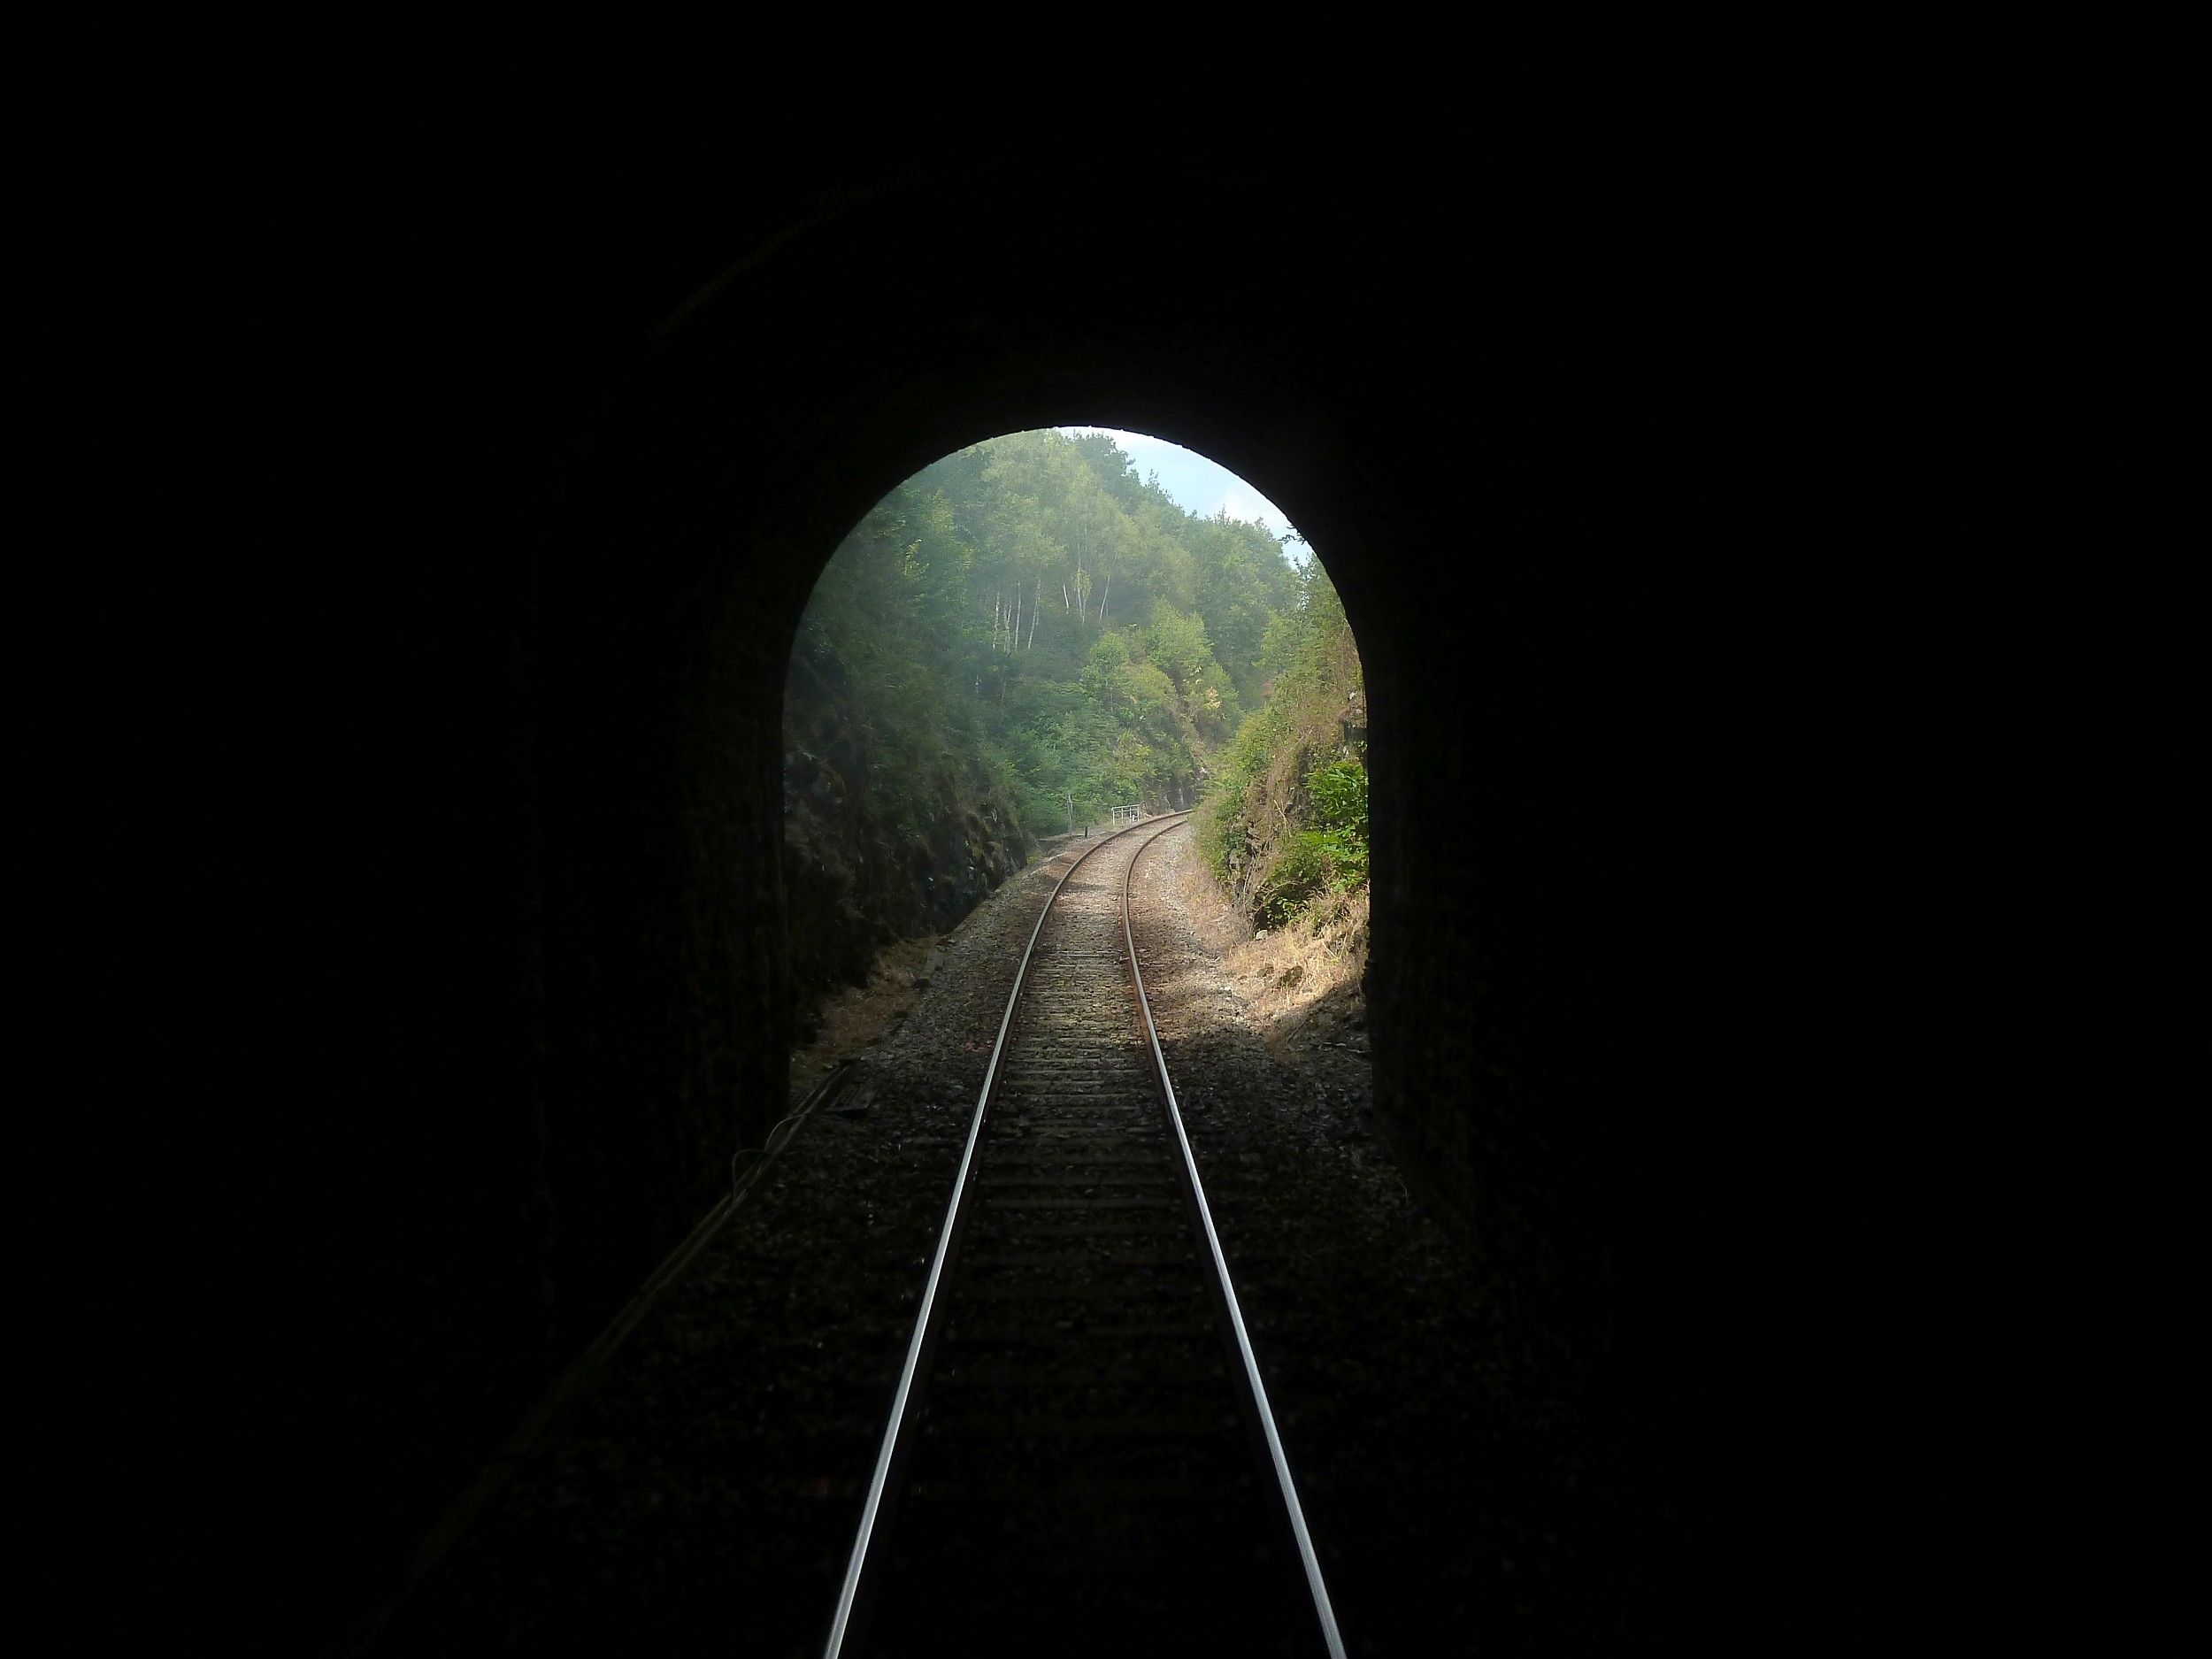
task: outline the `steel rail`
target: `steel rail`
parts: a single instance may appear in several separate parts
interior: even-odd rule
[[[916,1321],[825,1650],[825,1659],[839,1659],[847,1638],[896,1452],[935,1317],[937,1296],[967,1202],[979,1141],[996,1084],[1006,1041],[1042,927],[1071,878],[1094,852],[1144,826],[1132,826],[1097,841],[1068,867],[1041,910],[1018,965],[976,1105],[946,1215],[924,1289]]]
[[[1209,1249],[1248,1386],[1331,1659],[1346,1659],[1346,1651],[1298,1497],[1181,1117],[1144,985],[1130,920],[1130,885],[1138,862],[1152,844],[1177,826],[1171,825],[1156,831],[1132,859],[1123,884],[1123,922],[1131,969],[1168,1119],[1179,1148],[1190,1193]]]

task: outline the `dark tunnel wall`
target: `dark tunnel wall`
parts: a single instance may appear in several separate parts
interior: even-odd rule
[[[529,1403],[713,1200],[735,1147],[756,1144],[783,1099],[788,1021],[781,955],[780,723],[785,650],[814,578],[845,532],[882,493],[939,455],[998,432],[1079,420],[1157,433],[1219,459],[1276,499],[1325,552],[1359,634],[1370,687],[1375,852],[1371,1000],[1379,1105],[1425,1196],[1509,1274],[1524,1338],[1592,1402],[1624,1463],[1631,1578],[1658,1594],[1694,1299],[1660,1294],[1709,1257],[1724,1185],[1680,1124],[1683,986],[1711,967],[1701,934],[1661,919],[1697,829],[1710,593],[1732,533],[1683,483],[1701,430],[1727,426],[1729,323],[1689,278],[1624,275],[1655,228],[1647,209],[1463,207],[1432,189],[1246,169],[1219,182],[1296,240],[1260,257],[1234,238],[1104,235],[1085,203],[1014,172],[841,184],[780,176],[721,197],[649,204],[606,196],[418,227],[455,282],[400,311],[354,437],[402,536],[303,697],[355,772],[342,842],[343,941],[296,1023],[319,1105],[306,1154],[326,1178],[299,1272],[316,1289],[288,1396],[304,1494],[303,1619],[342,1620]],[[1698,1110],[1725,1117],[1728,1082],[1709,1069]]]

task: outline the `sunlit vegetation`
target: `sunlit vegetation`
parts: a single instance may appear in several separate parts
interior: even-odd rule
[[[856,527],[823,572],[794,642],[785,702],[786,888],[792,973],[803,1027],[811,1001],[836,986],[865,984],[879,945],[941,934],[1055,834],[1105,824],[1110,808],[1135,803],[1156,811],[1205,803],[1199,833],[1211,865],[1246,915],[1264,926],[1309,916],[1319,926],[1356,902],[1368,876],[1363,721],[1359,663],[1340,602],[1314,559],[1297,564],[1263,526],[1187,512],[1105,435],[1031,431],[948,456],[890,494]]]
[[[1279,926],[1310,910],[1324,898],[1343,898],[1363,889],[1368,878],[1367,793],[1364,690],[1357,651],[1340,600],[1316,561],[1302,572],[1297,602],[1272,623],[1258,653],[1263,670],[1272,675],[1270,693],[1229,747],[1198,822],[1201,842],[1215,875],[1259,923]]]
[[[1199,796],[1210,757],[1236,734],[1246,710],[1261,701],[1268,642],[1302,602],[1302,580],[1272,535],[1256,525],[1189,514],[1154,483],[1139,479],[1110,437],[1032,431],[999,439],[949,456],[893,492],[854,530],[822,576],[795,643],[787,731],[798,749],[834,726],[849,804],[895,829],[995,798],[1009,803],[1022,831],[1035,837],[1102,821],[1109,807],[1139,802],[1156,810],[1190,804]]]

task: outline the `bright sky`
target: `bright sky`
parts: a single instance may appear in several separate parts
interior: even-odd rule
[[[1058,428],[1071,435],[1091,431],[1105,433],[1130,458],[1140,480],[1156,472],[1161,487],[1182,507],[1208,518],[1225,508],[1231,518],[1260,523],[1277,536],[1292,527],[1285,513],[1245,480],[1198,453],[1150,435],[1110,428],[1073,426]],[[1302,562],[1310,551],[1302,542],[1286,549],[1293,558]]]

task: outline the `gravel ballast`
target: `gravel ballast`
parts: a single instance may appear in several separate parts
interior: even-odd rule
[[[834,1108],[818,1112],[624,1345],[599,1385],[572,1405],[368,1644],[373,1652],[664,1651],[707,1641],[779,1656],[818,1651],[976,1096],[1019,953],[1072,849],[1010,879],[946,939],[909,1018],[863,1061]],[[1332,1041],[1268,1049],[1265,1024],[1223,973],[1218,942],[1235,925],[1197,870],[1187,829],[1165,833],[1138,864],[1136,932],[1161,1035],[1231,1270],[1352,1653],[1432,1653],[1440,1637],[1509,1651],[1580,1644],[1596,1563],[1577,1549],[1580,1438],[1563,1404],[1537,1397],[1505,1309],[1464,1245],[1415,1208],[1373,1121],[1357,1015]]]

